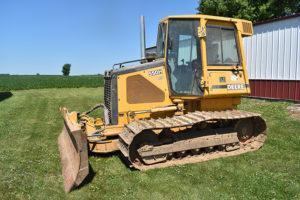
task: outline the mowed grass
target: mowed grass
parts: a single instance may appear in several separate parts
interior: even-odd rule
[[[49,89],[12,91],[13,96],[0,102],[0,199],[134,199],[268,199],[300,199],[300,121],[290,117],[285,108],[290,104],[282,102],[271,102],[260,100],[244,99],[240,108],[245,110],[262,113],[268,124],[268,138],[264,147],[257,151],[234,157],[223,158],[206,162],[162,169],[156,169],[144,172],[132,170],[125,166],[117,154],[100,157],[90,157],[90,163],[95,174],[87,184],[69,194],[64,194],[57,144],[57,138],[62,128],[62,119],[58,111],[60,105],[68,106],[72,110],[83,111],[102,101],[103,95],[103,88],[81,88],[77,89]]]
[[[99,87],[103,86],[103,75],[90,75],[72,76],[50,75],[0,75],[0,91],[19,90],[31,89],[54,88],[68,88],[91,87]]]

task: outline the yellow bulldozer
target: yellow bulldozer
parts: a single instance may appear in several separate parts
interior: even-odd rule
[[[64,128],[58,139],[65,189],[66,193],[79,185],[89,173],[88,152],[103,154],[118,151],[128,162],[130,167],[143,170],[205,161],[218,158],[236,155],[259,149],[263,145],[266,138],[266,124],[259,114],[235,109],[240,104],[242,95],[250,95],[250,89],[243,46],[243,37],[251,36],[253,32],[252,22],[245,20],[197,14],[197,15],[170,16],[161,20],[158,26],[157,44],[155,48],[145,48],[145,39],[144,28],[141,32],[142,57],[139,64],[128,66],[130,62],[118,63],[104,74],[104,102],[83,113],[75,112],[70,112],[64,107],[60,108],[64,119]],[[98,109],[103,109],[103,117],[90,117],[90,113]],[[143,22],[140,27],[145,27]]]

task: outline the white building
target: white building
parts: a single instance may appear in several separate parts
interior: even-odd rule
[[[250,80],[251,90],[251,95],[253,96],[266,98],[287,99],[298,101],[300,101],[300,13],[294,15],[265,21],[254,24],[254,35],[250,37],[246,37],[244,40],[245,44],[244,44],[247,62],[247,66]]]

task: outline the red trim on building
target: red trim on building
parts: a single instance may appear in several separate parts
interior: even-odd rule
[[[297,101],[300,101],[300,80],[250,80],[251,96],[256,97],[264,98],[281,99]]]

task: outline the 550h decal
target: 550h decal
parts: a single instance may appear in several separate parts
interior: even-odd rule
[[[162,73],[162,69],[157,69],[159,70],[153,70],[148,72],[148,75],[151,76],[161,75]]]

